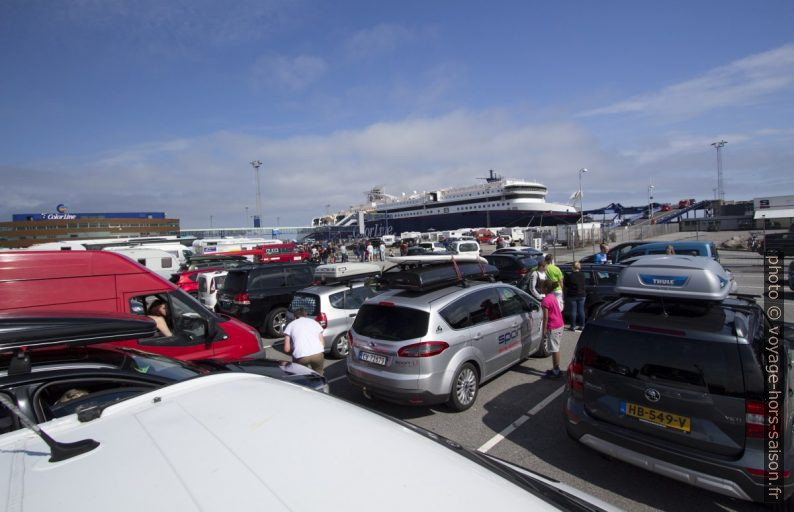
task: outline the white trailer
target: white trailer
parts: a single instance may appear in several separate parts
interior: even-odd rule
[[[500,228],[497,234],[502,237],[510,237],[510,240],[521,244],[524,240],[524,232],[525,228],[521,227],[516,227],[508,228],[510,227]]]

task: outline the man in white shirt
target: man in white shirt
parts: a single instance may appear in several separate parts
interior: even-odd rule
[[[298,308],[295,312],[296,319],[289,323],[284,330],[285,337],[284,346],[285,353],[291,354],[294,362],[307,366],[321,375],[324,373],[324,346],[323,329],[319,323],[313,319],[307,318],[304,308]]]

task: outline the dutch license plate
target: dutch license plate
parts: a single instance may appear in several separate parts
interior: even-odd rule
[[[643,421],[686,432],[691,432],[691,418],[651,408],[645,406],[623,401],[620,406],[621,415],[633,417]]]
[[[359,354],[359,358],[360,360],[380,365],[386,365],[387,358],[385,356],[362,351]]]

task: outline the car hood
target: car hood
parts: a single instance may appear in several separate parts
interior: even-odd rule
[[[0,436],[0,492],[9,511],[42,511],[63,510],[135,512],[142,510],[218,511],[239,510],[302,511],[327,510],[365,510],[404,511],[407,506],[444,510],[554,510],[550,502],[482,466],[399,424],[347,402],[283,382],[240,373],[224,373],[188,380],[107,408],[99,419],[80,424],[74,415],[41,425],[54,439],[67,442],[90,438],[100,443],[96,449],[65,461],[50,463],[47,445],[27,429]],[[345,486],[333,474],[345,475]]]

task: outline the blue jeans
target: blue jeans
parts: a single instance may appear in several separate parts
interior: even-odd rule
[[[579,317],[580,321],[579,325],[583,328],[585,324],[586,319],[584,309],[585,297],[571,297],[567,298],[569,308],[571,319],[571,329],[575,328],[577,324],[577,317]]]

